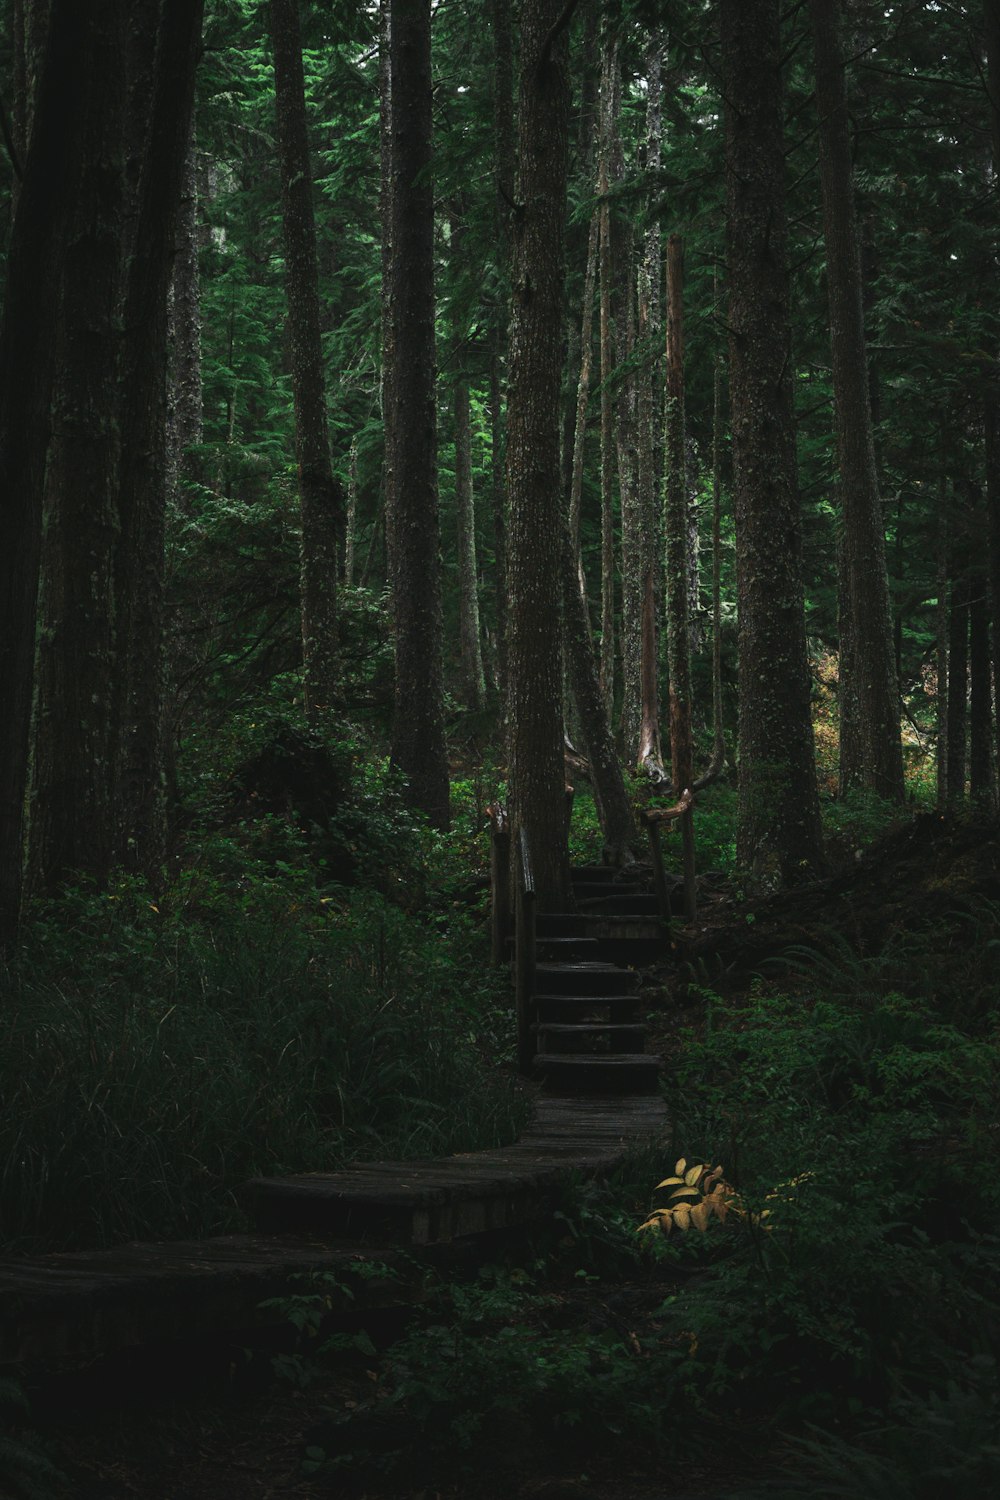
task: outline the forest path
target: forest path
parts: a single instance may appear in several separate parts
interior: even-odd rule
[[[358,1254],[443,1245],[517,1228],[550,1215],[570,1181],[607,1175],[637,1146],[663,1135],[667,1114],[658,1090],[659,1059],[644,1054],[637,972],[626,963],[644,963],[666,943],[666,927],[640,905],[645,898],[598,870],[584,873],[585,895],[576,916],[548,919],[552,927],[543,938],[535,1021],[546,1093],[537,1094],[533,1121],[513,1145],[434,1159],[359,1162],[337,1171],[253,1179],[244,1190],[244,1202],[256,1233],[195,1241],[135,1244],[110,1249],[0,1259],[0,1367],[81,1363],[172,1339],[222,1336],[264,1323],[259,1303],[288,1293],[294,1275],[334,1268]],[[624,898],[639,911],[621,912]]]

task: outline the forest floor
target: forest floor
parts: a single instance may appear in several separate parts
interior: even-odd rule
[[[379,1358],[361,1358],[320,1376],[304,1390],[279,1383],[224,1398],[193,1390],[157,1407],[96,1411],[92,1403],[51,1429],[53,1458],[71,1475],[71,1494],[79,1500],[238,1500],[343,1496],[348,1500],[431,1500],[462,1496],[469,1500],[597,1500],[655,1500],[659,1496],[732,1500],[769,1491],[768,1479],[782,1468],[782,1439],[768,1435],[767,1411],[726,1411],[723,1442],[705,1414],[693,1419],[705,1436],[693,1446],[705,1459],[687,1464],[627,1445],[613,1454],[572,1431],[545,1437],[515,1412],[485,1419],[467,1465],[452,1477],[439,1464],[447,1433],[438,1446],[438,1466],[427,1467],[415,1433],[411,1459],[380,1473],[377,1465],[304,1473],[303,1460],[310,1443],[329,1449],[329,1416],[361,1410],[382,1375]],[[680,940],[681,963],[655,974],[664,1002],[654,1021],[654,1045],[669,1053],[682,1045],[685,1029],[698,1026],[706,988],[738,1001],[761,964],[796,946],[822,952],[842,941],[869,955],[946,913],[1000,901],[1000,845],[996,829],[924,813],[855,859],[852,850],[839,872],[800,890],[748,903],[724,883],[707,884],[699,921]],[[662,1283],[592,1277],[545,1287],[565,1304],[566,1329],[613,1329],[642,1341],[644,1328],[653,1328],[667,1288]],[[407,1431],[397,1418],[395,1429],[363,1438],[376,1453],[384,1446],[406,1453]]]

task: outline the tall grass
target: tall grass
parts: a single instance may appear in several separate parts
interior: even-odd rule
[[[332,1169],[359,1157],[436,1154],[499,1144],[514,1137],[524,1112],[511,1073],[493,1066],[509,1032],[506,985],[485,971],[459,915],[431,931],[369,891],[324,900],[286,874],[284,879],[247,878],[234,890],[189,878],[156,903],[137,885],[124,884],[108,896],[71,895],[35,916],[16,962],[0,979],[0,1244],[8,1251],[104,1246],[132,1238],[205,1235],[242,1228],[237,1188],[253,1174]]]

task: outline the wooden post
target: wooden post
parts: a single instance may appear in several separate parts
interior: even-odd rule
[[[490,855],[491,889],[491,957],[494,965],[502,965],[507,959],[507,940],[513,930],[510,882],[510,827],[505,809],[500,804],[486,808],[490,821],[491,846]]]
[[[521,1074],[531,1074],[535,1046],[531,1031],[531,1004],[535,990],[536,960],[536,923],[535,890],[527,833],[523,827],[519,831],[518,855],[519,877],[517,884],[517,905],[515,927],[515,983],[518,1067]]]
[[[674,807],[653,809],[645,813],[645,821],[649,837],[657,893],[665,920],[670,920],[671,904],[666,885],[662,852],[659,837],[659,825],[680,819],[683,839],[683,867],[685,890],[685,913],[688,920],[692,920],[696,911],[696,889],[694,859],[693,818],[693,792],[689,789],[685,789]]]
[[[666,884],[664,863],[658,822],[646,819],[646,827],[650,848],[656,894],[659,902],[661,915],[664,921],[669,922],[672,916],[670,895]]]
[[[695,850],[693,820],[693,807],[689,806],[681,818],[683,862],[685,919],[689,922],[693,922],[697,914],[697,892],[695,862]]]

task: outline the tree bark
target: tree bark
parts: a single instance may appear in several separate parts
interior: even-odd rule
[[[609,719],[613,715],[614,695],[614,630],[615,598],[614,514],[615,426],[611,377],[614,366],[612,307],[614,273],[609,199],[611,138],[619,100],[617,40],[605,38],[602,60],[598,185],[600,208],[599,274],[600,278],[601,478],[601,628],[600,673],[602,695]]]
[[[121,336],[119,314],[122,285],[125,200],[124,145],[124,5],[118,0],[91,5],[87,101],[76,127],[82,135],[83,159],[58,300],[60,323],[50,442],[46,468],[46,514],[36,691],[29,864],[33,886],[52,893],[71,876],[87,877],[103,885],[111,870],[114,794],[111,732],[114,666],[113,568],[118,526],[116,497],[120,452]]]
[[[958,807],[965,801],[967,767],[969,623],[970,594],[968,572],[963,570],[957,577],[953,577],[948,620],[948,672],[946,784],[948,805]]]
[[[457,354],[458,367],[453,384],[453,409],[455,444],[455,476],[456,522],[459,586],[459,634],[462,699],[466,708],[473,712],[481,712],[485,703],[485,680],[481,647],[475,519],[475,504],[472,464],[472,442],[469,383],[462,355]]]
[[[390,287],[392,325],[391,431],[393,479],[387,516],[395,625],[395,689],[391,761],[405,775],[409,799],[435,826],[446,827],[449,819],[449,780],[444,725],[440,543],[437,484],[435,356],[434,215],[432,152],[431,0],[392,0],[390,45],[392,257]]]
[[[333,705],[338,688],[337,613],[338,543],[343,527],[343,495],[332,473],[321,338],[316,238],[298,0],[269,0],[275,70],[275,96],[293,392],[301,521],[300,601],[302,632],[304,698],[307,715],[313,720]]]
[[[969,718],[969,776],[971,802],[982,811],[991,808],[993,787],[992,768],[992,727],[993,713],[991,683],[990,614],[986,571],[978,566],[970,576],[969,625],[969,677],[970,695]]]
[[[984,395],[984,418],[986,453],[987,502],[989,531],[989,575],[995,710],[995,754],[998,782],[1000,782],[1000,388],[994,379]],[[994,197],[1000,192],[1000,0],[984,0],[984,35],[991,131],[992,182]],[[1000,249],[999,239],[994,248],[995,256]]]
[[[509,546],[508,747],[513,846],[516,850],[522,827],[530,838],[540,910],[562,908],[568,889],[563,753],[561,633],[564,526],[560,490],[560,411],[564,225],[568,143],[569,85],[564,0],[526,0],[522,8],[519,101],[519,169],[514,222],[507,473],[510,514]]]
[[[17,929],[22,887],[24,817],[32,698],[44,473],[60,304],[50,293],[60,284],[82,158],[82,119],[89,76],[90,19],[74,0],[52,0],[49,33],[39,80],[30,140],[8,254],[3,318],[0,324],[0,716],[6,728],[0,738],[0,943],[8,943]]]
[[[509,289],[510,219],[514,201],[515,149],[513,94],[513,47],[511,0],[489,0],[493,37],[493,122],[496,219],[499,267],[500,296],[493,333],[490,372],[491,408],[491,461],[494,544],[494,601],[496,644],[496,673],[501,702],[506,702],[507,683],[506,658],[507,571],[506,562],[507,545],[503,394],[503,363],[508,337],[506,309]]]
[[[683,309],[683,242],[677,234],[669,236],[667,255],[666,357],[666,419],[665,428],[666,474],[664,518],[671,756],[673,785],[679,798],[692,789],[694,780],[691,716],[691,663],[688,589],[689,577],[688,514]],[[689,921],[695,917],[695,899],[693,809],[682,814],[686,915]]]
[[[887,580],[884,531],[873,440],[862,300],[862,281],[851,162],[847,97],[840,33],[840,0],[810,0],[813,35],[833,370],[835,421],[843,528],[839,560],[841,576],[840,749],[840,792],[863,786],[896,803],[903,800],[903,777],[899,719],[899,696],[892,641],[892,617]]]
[[[200,474],[197,456],[191,451],[203,442],[201,342],[201,316],[196,136],[193,119],[186,154],[170,300],[171,375],[170,381],[171,497],[178,512],[189,511],[188,495],[183,481],[199,479]]]
[[[740,776],[737,841],[739,861],[759,884],[791,883],[815,871],[821,862],[821,838],[813,750],[801,572],[801,531],[794,438],[786,235],[780,29],[778,0],[721,0],[721,37],[726,126],[727,227],[731,387],[740,659]]]
[[[650,366],[637,375],[636,417],[637,421],[638,553],[635,564],[640,587],[637,601],[640,617],[637,739],[629,733],[629,687],[626,681],[624,725],[626,746],[629,751],[637,744],[636,766],[654,781],[665,780],[659,739],[658,648],[658,603],[661,592],[660,524],[658,515],[657,452],[654,389],[658,389],[660,364],[655,352],[660,326],[661,237],[658,221],[651,216],[638,275],[637,330],[639,345],[650,349]],[[662,74],[659,37],[652,38],[647,53],[647,112],[646,167],[651,175],[660,170]],[[625,606],[626,614],[637,605],[631,601]]]
[[[135,138],[131,157],[140,164],[134,234],[124,308],[122,451],[119,494],[120,530],[115,567],[115,631],[118,653],[113,726],[118,814],[115,858],[127,867],[157,879],[162,867],[165,845],[162,757],[163,660],[163,600],[166,446],[167,300],[187,144],[190,136],[196,66],[201,51],[202,0],[163,0],[156,32],[155,65],[144,111],[136,111],[135,128],[142,131],[142,144]],[[148,56],[148,38],[139,32],[150,24],[148,6],[131,9],[133,36]],[[132,93],[142,94],[141,82],[133,75]]]

